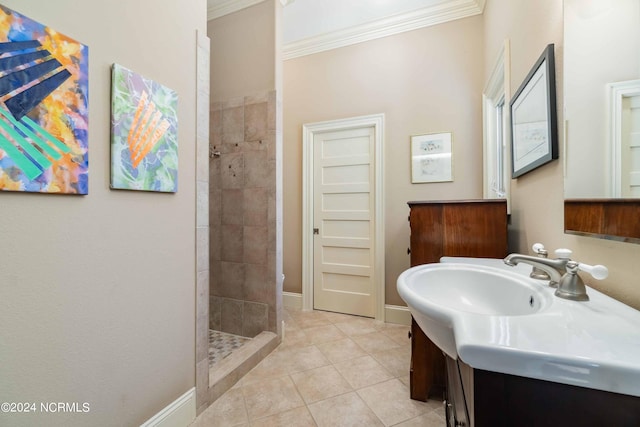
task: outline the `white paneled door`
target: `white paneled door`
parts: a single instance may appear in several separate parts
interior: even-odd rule
[[[375,227],[375,130],[373,126],[365,126],[360,128],[314,133],[313,141],[313,304],[315,309],[372,317],[376,316],[374,271]]]

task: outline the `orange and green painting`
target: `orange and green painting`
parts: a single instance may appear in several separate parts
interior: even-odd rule
[[[0,190],[7,191],[45,193],[88,194],[88,47],[48,27],[0,4]]]
[[[176,92],[156,82],[115,63],[112,74],[112,117],[111,188],[120,189],[165,192],[176,192],[178,181],[177,99]]]

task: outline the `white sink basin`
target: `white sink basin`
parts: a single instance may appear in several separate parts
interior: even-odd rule
[[[454,333],[452,322],[454,317],[460,315],[511,316],[531,315],[549,306],[551,297],[538,282],[526,278],[516,273],[481,265],[463,264],[426,264],[411,268],[400,275],[397,283],[399,294],[408,305],[414,318],[429,338],[451,357],[457,358]]]
[[[473,368],[613,392],[640,397],[640,312],[587,286],[590,302],[571,301],[555,297],[547,282],[528,278],[532,266],[521,264],[515,267],[506,266],[501,259],[457,258],[443,257],[440,264],[429,264],[414,267],[400,274],[397,284],[399,294],[407,304],[415,320],[428,337],[450,357],[462,360]]]
[[[537,312],[549,302],[549,297],[543,293],[537,284],[525,280],[520,276],[491,268],[474,265],[427,264],[408,271],[399,278],[403,283],[405,294],[409,299],[418,298],[441,307],[472,313],[488,315],[528,315]]]

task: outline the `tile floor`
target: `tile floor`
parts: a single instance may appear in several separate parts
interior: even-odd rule
[[[409,379],[410,342],[407,336],[408,327],[377,322],[371,319],[318,311],[308,312],[286,309],[285,314],[285,339],[281,345],[197,418],[192,427],[277,426],[295,427],[312,426],[396,426],[445,427],[443,404],[438,401],[421,402],[410,400],[408,387]]]
[[[248,338],[213,330],[209,330],[209,349],[208,356],[210,369],[215,364],[230,355],[235,350],[239,349],[244,344],[251,340]]]

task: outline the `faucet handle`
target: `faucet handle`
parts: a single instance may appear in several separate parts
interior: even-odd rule
[[[557,258],[562,259],[570,259],[573,252],[569,249],[565,248],[560,248],[555,250],[555,254]]]
[[[589,273],[593,278],[598,280],[602,280],[608,277],[608,270],[606,266],[600,265],[594,265],[594,266],[582,263],[578,263],[578,269],[585,272]]]
[[[542,243],[534,243],[532,246],[532,251],[537,254],[538,254],[542,251],[547,251]]]
[[[533,267],[529,277],[540,280],[550,280],[549,274],[543,270],[533,265]],[[535,243],[532,247],[533,252],[536,253],[539,258],[547,258],[548,254],[547,250],[545,249],[543,244],[539,243]]]

